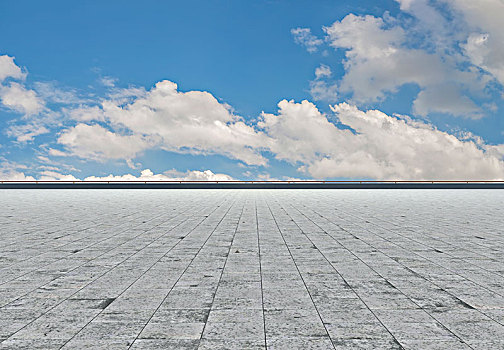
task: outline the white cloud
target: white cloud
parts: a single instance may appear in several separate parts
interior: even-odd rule
[[[461,47],[464,53],[471,63],[489,73],[502,84],[504,84],[504,63],[501,58],[504,54],[504,34],[502,30],[502,18],[504,18],[504,2],[500,0],[487,0],[481,1],[465,0],[396,0],[400,5],[401,10],[408,12],[418,20],[417,26],[429,32],[429,40],[452,54],[456,54],[456,48]]]
[[[379,111],[371,111],[363,112],[354,107],[347,104],[341,104],[333,107],[333,111],[337,114],[342,123],[349,126],[357,132],[356,137],[362,143],[360,149],[376,168],[375,176],[370,176],[378,178],[429,179],[504,179],[504,163],[501,158],[485,151],[486,145],[478,145],[470,140],[464,141],[448,133],[440,131],[429,124],[404,118],[391,117]]]
[[[135,99],[146,96],[147,92],[143,87],[136,87],[132,86],[127,88],[114,88],[110,89],[106,96],[118,104],[124,104],[132,102]]]
[[[43,100],[38,97],[36,93],[32,90],[28,90],[22,85],[16,82],[12,82],[7,86],[0,86],[0,97],[2,104],[8,108],[28,116],[41,112],[44,108],[45,104]]]
[[[26,78],[26,73],[23,72],[19,66],[14,63],[14,57],[6,55],[0,55],[0,83],[7,78],[22,79]]]
[[[334,22],[331,26],[324,28],[330,45],[337,49],[346,50],[346,59],[344,63],[345,73],[339,84],[339,92],[351,94],[353,101],[366,104],[383,100],[407,84],[415,84],[422,90],[414,102],[414,112],[423,115],[434,112],[469,118],[480,118],[484,114],[482,109],[474,102],[474,98],[485,97],[488,79],[475,69],[467,68],[462,69],[464,59],[460,53],[453,52],[453,44],[456,40],[456,35],[452,33],[453,29],[446,24],[446,21],[427,1],[421,0],[401,1],[401,8],[416,15],[421,25],[403,28],[398,20],[387,15],[382,17],[347,15],[343,20]],[[447,101],[430,102],[425,96],[433,96],[434,92],[441,90],[449,86]],[[426,40],[420,40],[421,35],[425,36]],[[324,87],[319,84],[319,91]],[[332,87],[331,83],[325,86]]]
[[[121,158],[130,159],[143,150],[154,146],[168,151],[195,154],[221,154],[244,162],[250,165],[266,165],[266,160],[259,152],[267,147],[269,140],[267,136],[246,124],[237,116],[232,113],[230,107],[217,101],[210,93],[198,91],[178,92],[176,84],[169,81],[162,81],[149,91],[125,103],[122,96],[117,100],[112,98],[102,102],[102,112],[95,108],[81,109],[68,113],[80,120],[106,120],[114,130],[128,130],[132,135],[122,136],[116,132],[106,131],[97,125],[91,127],[82,123],[66,131],[58,140],[76,155],[86,158],[92,155],[99,155],[103,158]],[[118,147],[111,149],[111,138]]]
[[[9,181],[15,181],[26,180],[30,181],[35,180],[32,176],[26,176],[23,171],[27,169],[25,165],[10,161],[1,156],[0,157],[0,180]]]
[[[303,46],[305,46],[308,52],[312,53],[318,51],[318,46],[322,45],[324,41],[311,34],[311,29],[307,28],[295,28],[291,29],[291,33],[294,37],[295,42]]]
[[[70,174],[62,174],[57,171],[51,170],[44,170],[46,171],[42,171],[39,175],[38,180],[45,181],[78,181],[79,179]]]
[[[0,169],[0,180],[7,181],[35,181],[35,177],[25,175],[23,172],[15,171],[10,171],[2,172]]]
[[[118,175],[110,175],[103,177],[92,176],[85,178],[85,181],[225,181],[234,180],[231,176],[224,174],[216,174],[209,170],[201,171],[196,170],[184,172],[180,172],[173,170],[168,171],[162,174],[154,174],[149,168],[141,171],[140,176],[130,175],[132,174]]]
[[[315,73],[316,78],[318,79],[326,77],[330,77],[332,74],[332,72],[329,66],[322,64],[320,66],[316,68]]]
[[[10,137],[15,137],[18,142],[32,141],[35,136],[49,132],[46,126],[46,122],[52,120],[51,113],[46,108],[44,99],[39,96],[34,90],[27,89],[23,83],[11,81],[6,84],[0,84],[0,102],[2,106],[12,111],[22,114],[25,123],[13,123],[3,131]],[[24,80],[27,74],[20,69],[14,62],[14,58],[6,55],[0,57],[0,83],[8,77],[20,80]],[[47,114],[44,117],[40,118],[41,113]]]
[[[28,176],[23,172],[18,170],[27,169],[27,167],[16,163],[11,163],[4,160],[0,163],[0,180],[7,181],[227,181],[234,180],[230,175],[219,173],[214,173],[210,170],[198,171],[200,170],[190,170],[183,172],[172,170],[166,171],[161,174],[155,174],[149,169],[145,169],[141,171],[139,177],[131,174],[117,175],[110,175],[101,177],[97,176],[91,176],[87,177],[82,180],[71,174],[63,174],[58,167],[44,166],[39,167],[41,170],[36,177],[32,176]]]
[[[106,87],[115,87],[115,85],[118,79],[112,77],[106,76],[105,77],[101,77],[99,80],[102,85]]]
[[[48,154],[52,156],[63,157],[68,156],[70,155],[60,150],[52,148],[51,147],[48,151]]]
[[[417,19],[413,28],[409,28],[410,35],[420,33],[424,36],[427,32],[426,40],[422,40],[422,44],[428,46],[438,52],[447,51],[453,54],[453,46],[456,41],[461,39],[459,25],[453,21],[449,21],[442,13],[442,7],[439,1],[423,0],[395,0],[401,4],[399,8]]]
[[[338,88],[337,84],[329,83],[323,79],[328,78],[333,74],[329,66],[323,64],[316,68],[315,73],[316,79],[310,82],[310,93],[313,99],[317,101],[326,101],[332,103],[336,102],[338,99]]]
[[[393,179],[438,179],[504,179],[504,164],[501,152],[503,145],[494,146],[486,145],[482,142],[478,144],[471,140],[464,140],[438,130],[431,125],[406,118],[392,117],[375,110],[364,112],[354,106],[344,103],[331,107],[341,123],[353,129],[355,133],[347,129],[339,129],[309,101],[298,103],[284,100],[280,102],[278,115],[263,113],[263,121],[259,123],[274,140],[271,150],[280,159],[300,164],[300,169],[315,178],[341,177],[358,178]]]
[[[7,136],[15,138],[17,142],[24,142],[33,141],[34,137],[43,134],[49,133],[49,130],[45,126],[35,122],[31,123],[25,124],[16,124],[12,125],[5,130]]]
[[[102,122],[105,121],[104,111],[98,106],[80,106],[76,108],[64,108],[63,113],[67,115],[70,119],[75,120],[81,122],[98,121]]]
[[[298,102],[283,100],[278,104],[279,110],[277,115],[265,113],[262,114],[262,121],[258,123],[259,127],[263,128],[273,140],[270,150],[275,154],[276,158],[292,162],[310,163],[318,158],[330,155],[334,152],[338,153],[342,138],[347,138],[351,136],[351,130],[340,130],[332,123],[327,120],[326,116],[319,112],[315,105],[307,101]]]
[[[389,57],[397,52],[397,47],[404,41],[405,33],[403,29],[398,26],[387,28],[383,19],[374,17],[369,15],[365,16],[357,16],[353,14],[348,14],[343,20],[334,22],[330,27],[323,28],[327,34],[330,41],[330,45],[336,48],[343,48],[348,49],[347,57],[362,60],[380,59],[384,57]],[[350,60],[349,64],[354,63]]]
[[[144,150],[153,146],[152,142],[139,135],[123,135],[112,132],[97,124],[89,125],[80,123],[73,127],[62,132],[58,139],[58,143],[64,145],[72,154],[82,158],[98,160],[115,159],[131,159]],[[52,155],[61,155],[53,153]]]
[[[315,101],[326,101],[332,103],[337,102],[339,97],[338,94],[338,90],[339,88],[337,84],[330,83],[317,79],[310,82],[310,94]]]
[[[76,104],[81,103],[90,102],[90,100],[78,96],[77,90],[67,88],[65,89],[59,88],[56,83],[52,82],[35,82],[34,87],[37,92],[38,96],[43,100],[48,102],[52,102],[62,104]]]
[[[463,18],[468,25],[468,32],[466,42],[462,45],[467,55],[473,64],[485,70],[491,74],[502,84],[504,84],[504,52],[504,33],[503,29],[504,7],[504,2],[501,0],[487,0],[483,1],[465,0],[442,0],[441,2],[446,4],[452,8],[456,13],[460,13]]]
[[[420,92],[413,104],[413,110],[417,115],[426,116],[432,112],[438,112],[456,115],[462,115],[468,118],[478,119],[484,116],[481,110],[471,99],[466,96],[462,95],[460,91],[456,86],[449,84],[444,85],[440,84],[432,87],[428,87]]]

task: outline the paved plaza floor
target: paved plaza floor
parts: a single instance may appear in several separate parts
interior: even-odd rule
[[[0,349],[290,349],[504,349],[504,190],[0,190]]]

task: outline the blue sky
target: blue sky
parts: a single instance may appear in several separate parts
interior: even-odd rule
[[[21,1],[0,3],[0,101],[0,177],[7,179],[63,179],[130,175],[144,179],[223,179],[314,178],[337,179],[504,179],[502,101],[504,39],[499,20],[504,14],[504,6],[500,0],[474,1],[463,0],[303,1],[272,1],[105,1]]]

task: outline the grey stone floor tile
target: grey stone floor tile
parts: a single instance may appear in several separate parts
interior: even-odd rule
[[[51,339],[8,339],[0,343],[0,349],[5,350],[33,349],[34,350],[52,350],[59,349],[65,344],[65,340]]]
[[[467,343],[471,348],[476,350],[493,349],[503,349],[504,347],[504,341],[501,339],[487,339],[485,340],[471,340],[467,341]]]
[[[467,350],[471,349],[471,347],[459,340],[455,339],[451,340],[437,339],[434,340],[402,339],[400,344],[407,350],[445,350],[454,349]],[[491,347],[486,348],[490,349]]]
[[[341,350],[345,349],[360,350],[403,350],[402,346],[394,340],[390,339],[343,339],[333,338],[334,349]]]
[[[135,320],[131,321],[127,320],[125,321],[111,321],[107,322],[97,321],[93,321],[80,330],[78,334],[76,334],[74,339],[79,340],[90,339],[94,340],[98,339],[121,340],[119,339],[133,340],[140,332],[145,324],[139,323]]]
[[[318,315],[314,310],[306,309],[285,309],[283,310],[265,310],[265,317],[266,333],[268,337],[281,337],[283,336],[293,338],[296,336],[313,337],[322,337],[328,335]]]
[[[67,343],[61,348],[67,350],[73,349],[80,350],[98,349],[117,350],[126,350],[131,347],[132,341],[124,339],[108,339],[104,338],[100,339],[94,338],[74,338]]]
[[[150,339],[200,339],[202,334],[205,323],[201,322],[168,322],[160,321],[162,322],[150,321],[145,327],[140,334],[138,338],[143,339],[145,338]]]
[[[252,340],[220,339],[202,339],[199,345],[198,350],[212,350],[216,349],[223,350],[261,350],[266,349],[264,342],[264,340],[256,339],[258,340]]]
[[[331,341],[328,337],[304,337],[300,336],[295,338],[287,337],[274,337],[268,338],[267,343],[267,348],[273,350],[285,350],[298,349],[317,350],[334,349],[333,345]]]
[[[167,350],[194,350],[198,349],[199,344],[199,340],[192,340],[178,339],[174,340],[158,339],[137,339],[133,344],[130,349],[137,350],[156,350],[160,349]]]
[[[206,326],[202,335],[203,339],[219,339],[252,340],[262,339],[265,337],[263,319],[255,320],[246,320],[237,322],[230,318],[227,322],[215,322],[210,320]]]
[[[206,323],[209,315],[210,309],[175,309],[159,308],[152,317],[151,322],[177,323]]]

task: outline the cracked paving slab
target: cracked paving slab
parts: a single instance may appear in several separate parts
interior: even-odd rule
[[[1,190],[0,198],[0,349],[391,349],[504,349],[504,191],[494,190]]]

